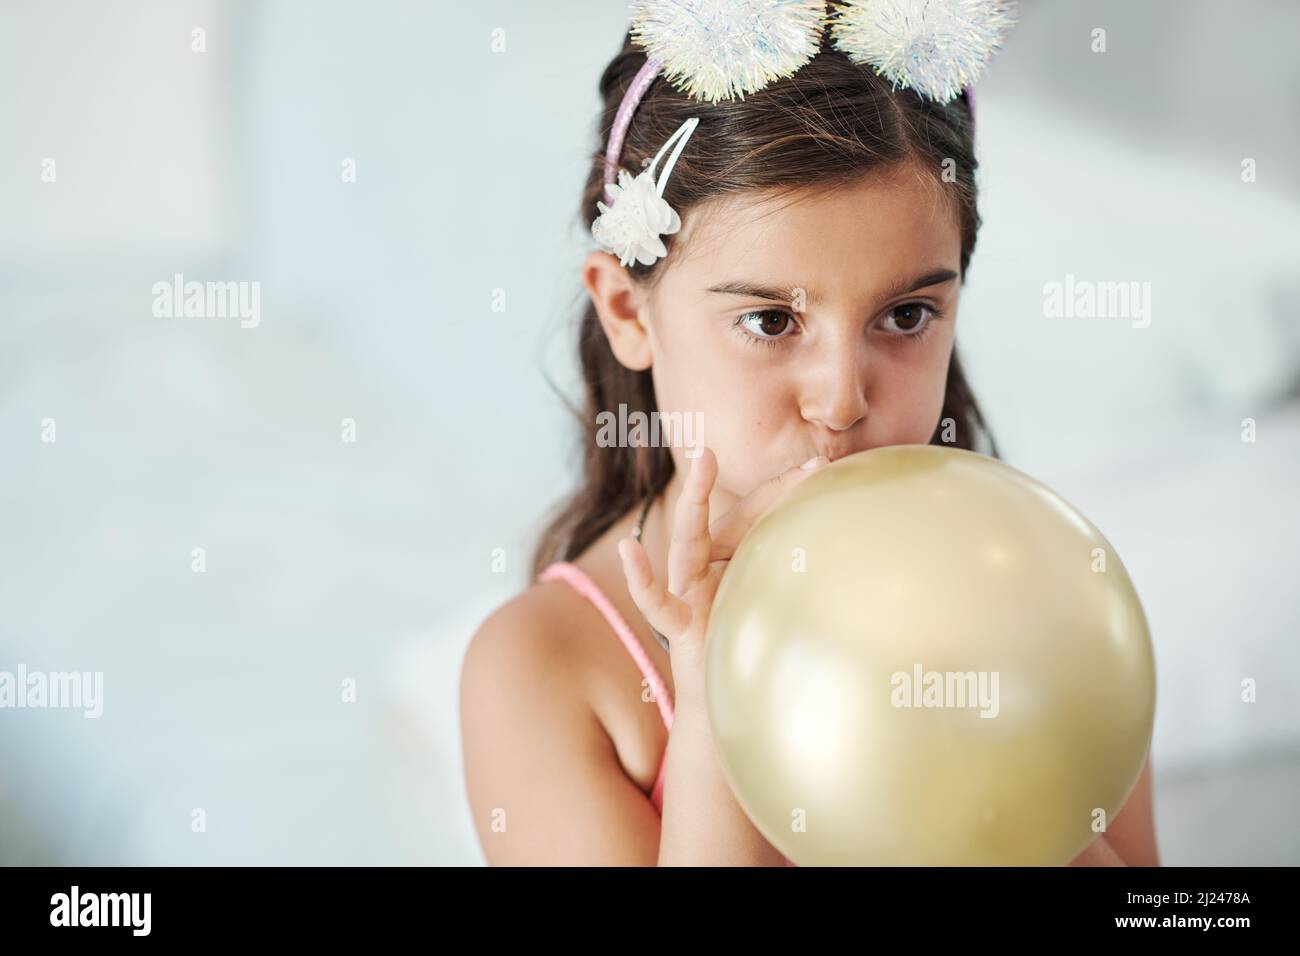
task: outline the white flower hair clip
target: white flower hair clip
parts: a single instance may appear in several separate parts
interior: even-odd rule
[[[598,201],[597,206],[600,214],[591,227],[594,238],[604,250],[619,255],[621,265],[626,266],[634,260],[647,266],[668,254],[661,236],[678,232],[682,224],[679,215],[662,197],[669,175],[687,141],[700,121],[695,117],[685,121],[665,143],[648,167],[633,178],[626,169],[619,169],[619,184],[606,184],[606,191],[611,195],[610,206]],[[674,140],[677,144],[656,182],[654,176],[657,165]]]
[[[646,52],[646,60],[625,93],[612,125],[606,150],[603,181],[609,203],[597,202],[600,213],[590,229],[603,249],[618,253],[624,267],[634,260],[649,266],[668,253],[661,237],[680,230],[680,215],[661,197],[669,174],[699,119],[688,119],[668,140],[648,168],[634,178],[618,165],[626,133],[637,104],[660,73],[693,100],[709,103],[743,97],[795,72],[817,55],[828,20],[826,0],[633,0],[631,36]],[[942,103],[950,102],[978,78],[1015,20],[1014,0],[843,0],[829,19],[833,46],[854,62],[868,65],[898,88],[912,88],[919,94]],[[674,141],[676,147],[657,183],[653,183],[653,168]]]

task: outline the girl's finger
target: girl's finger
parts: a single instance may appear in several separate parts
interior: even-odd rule
[[[681,600],[669,593],[662,583],[657,579],[641,544],[630,536],[619,541],[618,548],[630,594],[635,604],[651,625],[672,642],[685,632],[690,622],[690,610]]]
[[[790,468],[765,482],[745,497],[710,527],[710,561],[729,560],[741,540],[758,518],[789,490],[826,465],[829,461],[826,456],[820,455],[801,465]]]
[[[683,595],[691,584],[708,571],[711,547],[709,532],[709,497],[716,477],[717,463],[712,451],[702,446],[699,456],[693,460],[682,491],[677,501],[668,557],[668,590],[675,595]]]

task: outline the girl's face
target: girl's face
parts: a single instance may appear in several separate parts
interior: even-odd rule
[[[704,443],[716,451],[719,468],[716,490],[737,498],[778,473],[821,453],[833,459],[878,446],[928,442],[939,424],[960,290],[960,236],[956,209],[934,177],[910,163],[833,190],[775,198],[770,194],[734,194],[689,212],[656,286],[636,301],[636,331],[601,316],[617,356],[631,367],[650,365],[660,412],[697,413]],[[679,474],[688,466],[687,449],[672,449]]]

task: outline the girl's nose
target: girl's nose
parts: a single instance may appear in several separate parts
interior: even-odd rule
[[[813,364],[806,379],[800,407],[803,419],[834,432],[841,432],[852,428],[866,416],[868,408],[866,396],[868,375],[866,351],[856,343],[828,343],[827,353],[822,361]]]

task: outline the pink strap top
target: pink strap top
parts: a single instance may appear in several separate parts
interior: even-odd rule
[[[619,612],[589,576],[573,563],[565,561],[557,561],[548,566],[539,576],[538,581],[564,580],[597,609],[610,625],[631,656],[651,688],[665,727],[671,732],[673,720],[673,703],[662,678],[640,642]],[[651,793],[651,801],[662,817],[664,777],[666,761],[666,748]],[[797,865],[785,858],[785,866],[792,867]]]
[[[666,729],[671,731],[673,720],[673,704],[665,684],[644,648],[622,616],[595,583],[575,564],[558,560],[546,568],[538,578],[542,581],[561,579],[567,582],[602,614],[634,660],[652,691]],[[666,747],[651,794],[651,801],[662,816],[662,806]]]

